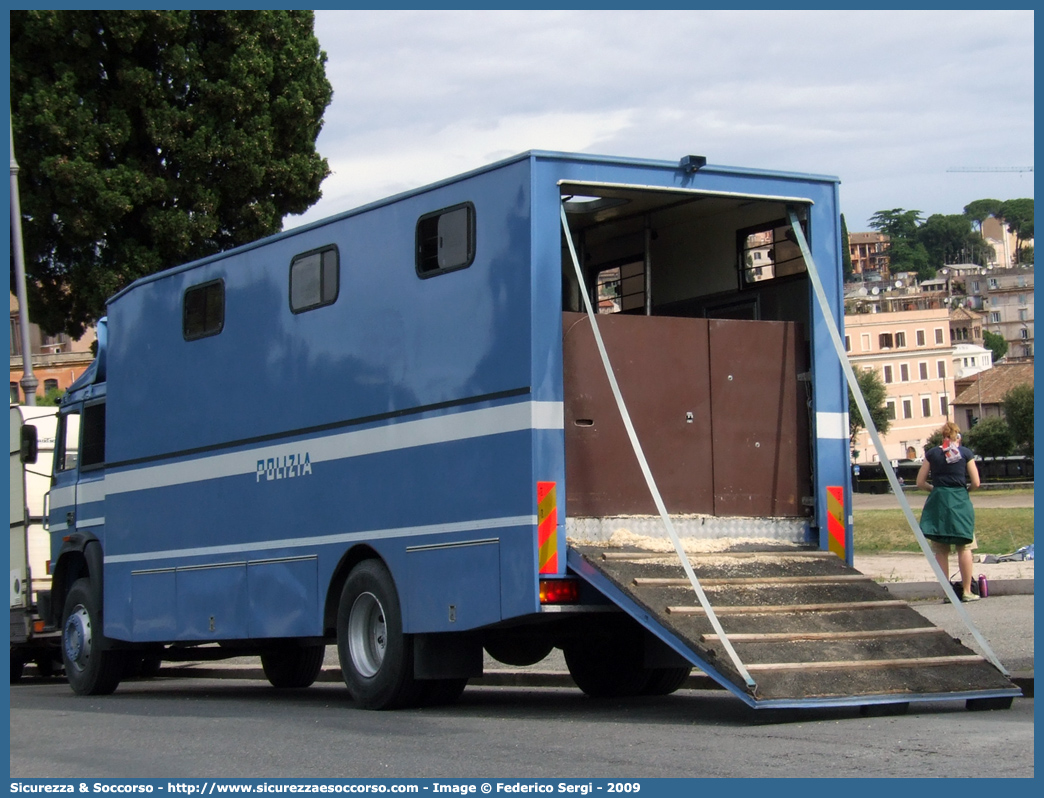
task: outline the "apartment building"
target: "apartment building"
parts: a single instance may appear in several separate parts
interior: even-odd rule
[[[1005,222],[992,216],[982,221],[981,231],[983,238],[994,248],[994,256],[989,265],[1004,267],[1016,265],[1016,236],[1008,230]],[[1033,238],[1021,242],[1023,246],[1033,246]]]
[[[950,340],[956,345],[964,344],[979,347],[983,346],[983,333],[986,315],[964,306],[957,306],[950,313]]]
[[[38,383],[36,394],[41,397],[51,390],[66,390],[86,369],[94,359],[91,349],[96,337],[93,327],[77,340],[72,340],[65,334],[51,336],[44,334],[36,324],[30,324],[30,343],[33,371]],[[23,374],[22,343],[19,329],[17,297],[11,293],[10,298],[10,402],[23,405],[26,399],[22,394],[20,384]]]
[[[1033,357],[1034,325],[1034,274],[1032,265],[1028,266],[990,269],[983,279],[982,307],[986,317],[986,329],[1003,336],[1008,343],[1008,357],[1017,358]]]
[[[946,307],[897,312],[859,313],[845,316],[845,344],[853,370],[872,369],[877,371],[887,389],[886,405],[892,422],[889,432],[881,437],[888,460],[917,459],[923,456],[923,447],[930,435],[951,417],[950,401],[953,395],[953,346],[950,339],[950,314]],[[879,458],[867,432],[859,431],[852,445],[853,462],[876,462]]]
[[[878,278],[884,280],[889,278],[889,258],[888,251],[890,240],[888,235],[878,232],[858,232],[849,234],[848,241],[853,270],[853,274],[864,275],[864,279]]]
[[[994,367],[962,381],[960,390],[956,393],[953,403],[953,420],[963,429],[968,429],[980,419],[1003,417],[1003,401],[1006,394],[1014,388],[1023,385],[1034,386],[1034,366],[1032,362],[1007,363],[1002,361]]]

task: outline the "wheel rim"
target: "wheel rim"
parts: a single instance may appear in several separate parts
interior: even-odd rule
[[[69,616],[66,621],[63,632],[63,644],[65,653],[68,660],[73,666],[80,670],[85,668],[90,658],[92,643],[92,628],[90,616],[87,611],[82,605],[78,605]]]
[[[359,674],[368,678],[373,676],[380,670],[385,654],[387,643],[387,627],[383,608],[374,594],[367,592],[359,595],[353,603],[348,622],[348,645],[353,665]]]

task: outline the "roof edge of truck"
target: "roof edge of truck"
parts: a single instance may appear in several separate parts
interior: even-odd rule
[[[446,178],[392,195],[288,230],[284,230],[243,245],[139,278],[109,298],[107,304],[116,300],[139,285],[150,283],[210,263],[263,246],[269,243],[312,230],[349,217],[357,215],[481,174],[493,171],[526,160],[563,161],[583,161],[594,163],[622,164],[643,167],[679,170],[679,162],[663,160],[544,150],[529,150]],[[840,183],[840,179],[834,176],[795,172],[719,165],[705,165],[698,171],[706,173],[762,176],[771,178],[819,182]]]

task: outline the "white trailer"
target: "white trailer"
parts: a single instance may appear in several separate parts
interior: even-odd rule
[[[51,580],[49,569],[50,551],[50,536],[44,525],[45,496],[50,488],[57,418],[55,408],[10,405],[11,456],[10,467],[11,486],[10,507],[11,523],[10,550],[11,682],[20,680],[26,663],[35,663],[39,675],[49,676],[61,669],[60,633],[49,619],[49,607]]]

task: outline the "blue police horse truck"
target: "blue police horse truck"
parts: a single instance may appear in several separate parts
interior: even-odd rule
[[[483,652],[513,666],[536,663],[559,646],[578,685],[592,695],[657,694],[677,689],[694,663],[729,686],[730,667],[586,566],[580,543],[604,541],[619,528],[655,533],[659,519],[620,419],[628,411],[667,509],[684,536],[768,539],[849,566],[847,393],[797,239],[806,240],[837,319],[842,317],[838,183],[834,178],[712,166],[692,155],[677,163],[534,151],[137,281],[109,300],[96,361],[63,400],[49,509],[55,617],[71,688],[81,694],[109,694],[139,663],[259,654],[268,681],[280,688],[305,688],[318,678],[327,644],[336,644],[344,680],[358,706],[384,708],[452,701],[483,668]],[[592,323],[600,330],[627,408],[616,405],[597,352]]]

